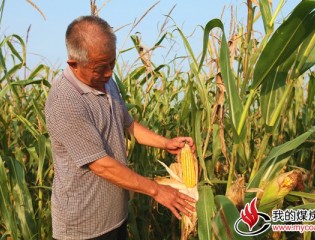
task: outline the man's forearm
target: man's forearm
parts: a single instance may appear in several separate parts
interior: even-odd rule
[[[197,201],[189,196],[179,192],[178,190],[168,186],[161,185],[152,180],[149,179],[138,174],[109,156],[105,157],[100,159],[93,162],[94,163],[89,164],[89,168],[97,175],[118,186],[125,189],[130,190],[150,196],[158,202],[170,209],[175,216],[179,219],[181,219],[179,212],[181,212],[188,216],[192,214],[189,212],[195,210],[191,203],[195,203]]]
[[[138,174],[119,162],[112,158],[108,156],[104,157],[104,158],[97,160],[89,165],[89,168],[97,175],[118,186],[125,189],[130,190],[148,195],[152,197],[156,196],[157,188],[157,183],[149,179]]]
[[[148,146],[155,147],[163,149],[165,149],[166,145],[166,143],[168,139],[155,133],[139,123],[135,122],[133,122],[133,123],[128,129],[128,130],[136,139],[139,144],[147,145]]]

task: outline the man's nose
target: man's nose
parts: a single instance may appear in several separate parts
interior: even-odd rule
[[[108,66],[107,68],[106,66],[106,70],[105,68],[103,76],[106,77],[111,77],[113,73],[113,68],[112,68]]]

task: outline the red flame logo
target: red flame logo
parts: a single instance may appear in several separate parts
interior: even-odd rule
[[[250,231],[252,231],[252,229],[257,223],[259,219],[258,216],[258,212],[256,206],[256,204],[257,198],[254,198],[251,202],[246,204],[244,209],[242,211],[241,209],[241,214],[240,214],[243,221],[244,222],[248,225]]]

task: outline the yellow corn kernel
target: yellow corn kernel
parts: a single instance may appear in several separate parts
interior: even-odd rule
[[[189,146],[190,145],[185,144],[185,145],[182,149],[180,154],[180,158],[182,167],[183,179],[183,183],[187,186],[185,187],[191,188],[195,186],[196,184],[196,174],[194,161],[194,157]]]

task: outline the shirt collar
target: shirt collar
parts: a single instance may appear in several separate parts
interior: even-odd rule
[[[69,66],[66,66],[66,67],[63,72],[63,74],[68,81],[75,87],[77,91],[81,94],[93,93],[95,95],[105,95],[105,93],[97,90],[80,81],[73,73]],[[108,84],[105,84],[105,89],[107,93],[110,91],[109,86]]]

